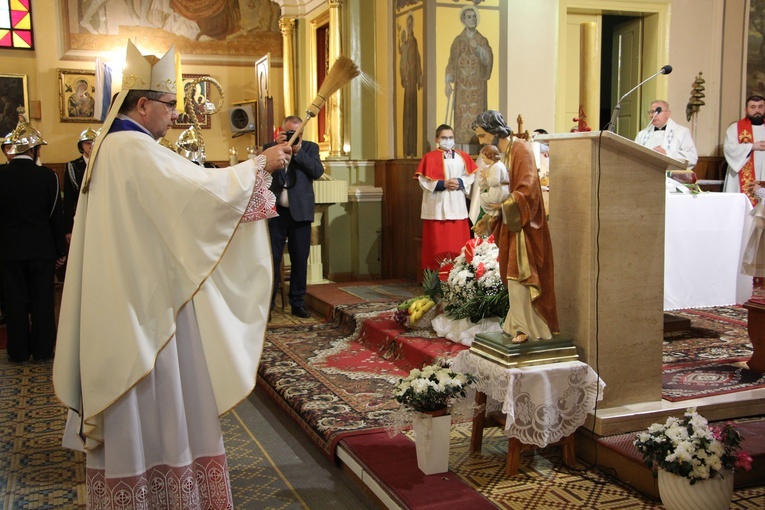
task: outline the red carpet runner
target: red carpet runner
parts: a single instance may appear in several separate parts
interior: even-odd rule
[[[497,509],[494,505],[465,483],[456,475],[450,472],[441,474],[425,475],[418,469],[414,443],[404,436],[398,435],[392,438],[386,432],[343,438],[342,443],[352,456],[370,472],[379,483],[392,489],[399,504],[405,508],[415,508],[419,510],[440,510],[446,507],[443,502],[448,501],[448,508],[477,510],[488,509]]]

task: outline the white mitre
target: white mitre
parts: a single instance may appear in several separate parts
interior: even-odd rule
[[[130,90],[147,90],[177,95],[178,85],[181,81],[181,73],[180,56],[172,46],[162,58],[151,55],[143,56],[132,42],[128,40],[121,90],[110,107],[107,117],[101,130],[104,134],[108,134],[115,119],[127,95]],[[88,192],[92,171],[100,145],[106,136],[97,138],[91,154],[81,188],[83,194]]]
[[[122,90],[148,90],[173,94],[177,94],[178,71],[180,67],[174,46],[160,59],[153,55],[143,56],[132,42],[128,41],[122,85]]]

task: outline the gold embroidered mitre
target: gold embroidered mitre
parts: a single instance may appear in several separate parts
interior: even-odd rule
[[[122,86],[122,90],[148,90],[173,94],[177,94],[177,84],[180,73],[180,60],[173,45],[164,56],[160,59],[153,55],[143,56],[132,42],[128,40]]]

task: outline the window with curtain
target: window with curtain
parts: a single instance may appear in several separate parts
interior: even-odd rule
[[[0,48],[21,49],[33,49],[33,33],[31,15],[31,6],[32,0],[0,0]]]

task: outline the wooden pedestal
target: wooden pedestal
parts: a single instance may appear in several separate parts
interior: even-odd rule
[[[486,427],[500,427],[504,430],[506,419],[505,415],[501,413],[492,413],[487,417],[485,412],[480,412],[474,417],[471,435],[470,452],[481,452],[483,432]],[[525,444],[515,438],[509,438],[506,465],[506,476],[515,476],[519,470],[521,451],[537,449],[536,445]],[[565,437],[559,441],[547,446],[562,446],[564,463],[568,466],[575,466],[576,460],[574,434]],[[487,398],[486,394],[476,391],[476,406],[485,406]]]
[[[751,301],[747,301],[743,306],[748,310],[748,334],[753,347],[753,353],[747,364],[750,369],[761,373],[765,372],[765,305]]]

